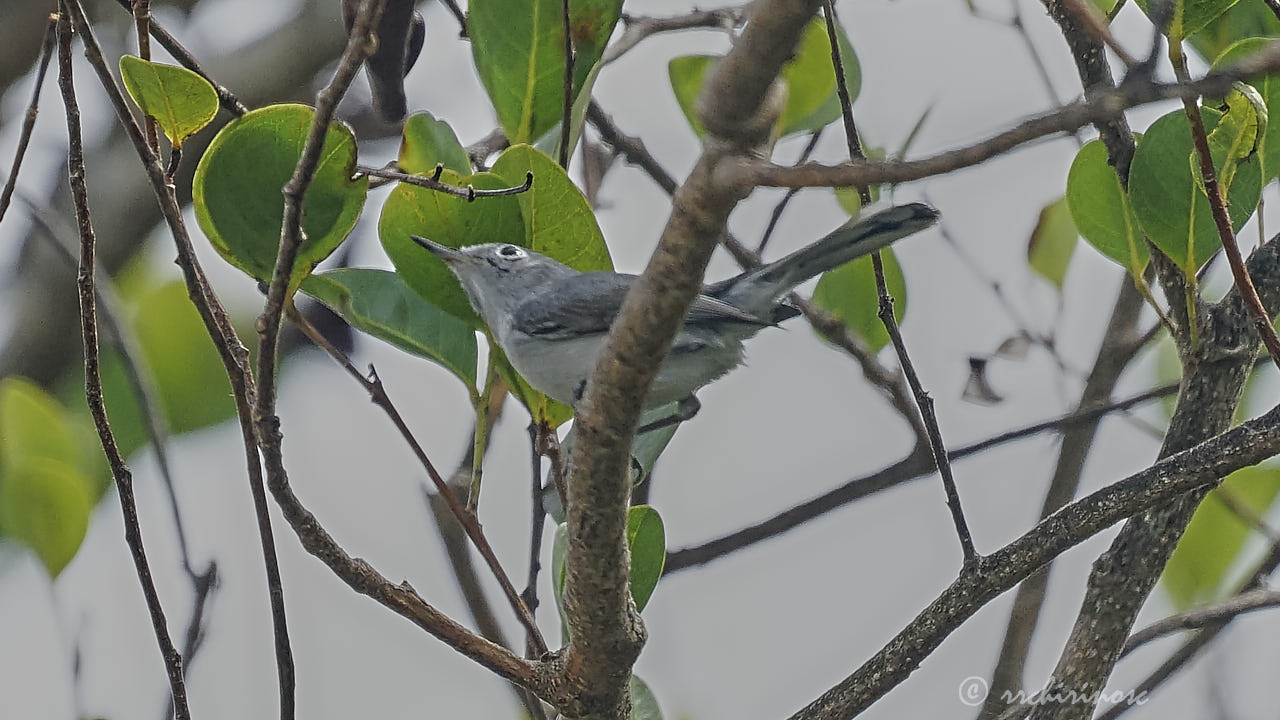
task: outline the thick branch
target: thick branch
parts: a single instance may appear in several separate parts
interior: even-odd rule
[[[673,210],[655,253],[642,277],[631,287],[577,411],[577,439],[567,480],[569,537],[565,609],[572,639],[565,658],[566,683],[576,690],[576,707],[560,708],[571,716],[628,717],[630,701],[626,690],[631,667],[646,637],[628,590],[628,555],[625,540],[631,443],[648,389],[695,295],[701,290],[703,272],[714,248],[723,237],[730,212],[745,194],[740,187],[724,187],[714,180],[717,167],[738,152],[747,152],[766,139],[776,117],[776,102],[762,112],[781,67],[791,57],[803,28],[816,11],[817,1],[764,0],[752,6],[751,20],[731,52],[712,68],[699,100],[701,116],[711,135],[691,175],[675,194]]]

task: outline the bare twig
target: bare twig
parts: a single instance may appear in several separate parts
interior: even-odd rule
[[[8,177],[0,194],[0,221],[2,221],[9,206],[15,189],[19,171],[32,135],[38,112],[39,98],[46,74],[53,55],[53,49],[58,18],[58,14],[52,13],[49,18],[46,27],[34,80],[32,96],[25,114],[14,157]]]
[[[560,135],[558,153],[558,164],[567,171],[571,154],[570,146],[573,94],[574,52],[570,13],[570,0],[562,0],[561,6],[563,42],[563,56],[562,109]]]
[[[923,389],[916,370],[910,358],[893,313],[894,300],[888,291],[881,252],[872,253],[873,268],[879,300],[878,314],[890,338],[898,358],[900,367],[911,389],[926,430],[926,437],[942,481],[948,507],[954,523],[966,565],[976,562],[979,558],[961,506],[952,471],[936,417],[933,400]],[[832,0],[823,0],[824,13],[849,155],[851,160],[865,160],[858,136],[845,79],[837,33],[837,21]],[[869,186],[864,184],[857,187],[863,206],[869,205],[871,201]]]
[[[528,430],[530,446],[531,486],[531,507],[530,540],[526,588],[521,595],[525,605],[531,613],[536,612],[538,605],[538,580],[541,568],[542,542],[546,520],[546,512],[542,497],[542,454],[539,447],[539,428],[536,420],[531,420]]]
[[[799,192],[800,188],[789,188],[773,209],[768,222],[760,240],[755,249],[756,255],[763,254],[783,214],[792,200]],[[802,163],[808,160],[820,139],[823,128],[819,129],[811,134],[796,163]]]
[[[469,33],[467,23],[467,16],[461,8],[456,0],[442,0],[442,3],[459,24],[459,37],[464,39],[469,37]]]
[[[533,174],[527,171],[525,182],[519,186],[495,189],[477,189],[471,186],[457,187],[440,181],[438,172],[433,176],[429,176],[406,173],[392,168],[378,168],[358,166],[356,172],[374,177],[397,181],[433,190],[472,201],[478,198],[516,195],[527,191],[532,187]]]
[[[57,21],[59,48],[59,83],[66,111],[69,141],[68,168],[81,245],[77,283],[80,305],[85,374],[85,395],[101,444],[110,466],[120,499],[126,538],[148,609],[156,639],[165,665],[176,716],[180,720],[188,720],[191,716],[187,701],[181,656],[173,644],[144,549],[132,484],[132,476],[112,433],[103,400],[98,341],[95,283],[95,237],[88,203],[79,109],[72,78],[72,30],[67,6],[63,2]]]
[[[1127,68],[1131,68],[1139,64],[1138,60],[1125,50],[1119,43],[1111,32],[1108,23],[1109,19],[1089,4],[1080,0],[1060,0],[1075,16],[1079,23],[1094,40],[1105,45],[1110,48]]]
[[[132,14],[135,22],[138,45],[138,55],[142,60],[150,61],[151,57],[149,27],[151,20],[150,0],[132,0]],[[159,155],[159,146],[156,119],[149,115],[144,115],[144,129],[148,145],[155,154]]]
[[[331,343],[309,322],[289,304],[287,308],[290,318],[308,338],[340,364],[349,375],[359,382],[369,395],[372,402],[386,413],[429,476],[438,494],[456,518],[496,578],[518,619],[525,628],[540,656],[548,652],[548,648],[537,627],[531,611],[521,599],[486,538],[476,515],[460,501],[457,495],[436,469],[392,402],[380,378],[371,366],[367,377],[359,371],[342,351]]]
[[[672,551],[668,555],[664,572],[675,572],[704,564],[762,541],[778,536],[815,518],[837,509],[849,503],[909,481],[924,477],[934,469],[927,455],[918,449],[901,460],[873,473],[853,479],[827,492],[785,510],[767,519],[707,542]],[[1178,384],[1170,384],[1102,405],[1083,407],[1071,413],[1008,431],[950,450],[948,456],[953,463],[989,449],[1050,431],[1065,431],[1090,424],[1109,414],[1176,393]]]
[[[619,38],[605,50],[601,60],[601,66],[613,62],[628,52],[642,41],[655,34],[692,29],[720,29],[731,31],[741,26],[746,18],[745,6],[730,6],[706,10],[694,10],[686,14],[667,17],[652,17],[623,15],[622,19],[625,29]]]
[[[1125,656],[1145,644],[1168,635],[1185,630],[1202,628],[1207,625],[1219,623],[1253,611],[1280,606],[1280,592],[1267,589],[1256,589],[1238,595],[1216,604],[1192,610],[1159,620],[1131,635],[1126,642],[1121,657]]]

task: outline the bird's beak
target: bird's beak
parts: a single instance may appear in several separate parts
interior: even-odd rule
[[[454,265],[469,260],[470,256],[448,247],[441,245],[430,240],[419,236],[411,235],[410,238],[417,244],[431,253],[436,257],[449,265]]]

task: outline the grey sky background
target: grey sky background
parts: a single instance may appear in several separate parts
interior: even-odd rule
[[[872,496],[770,542],[662,580],[644,616],[651,637],[637,665],[670,719],[784,718],[856,668],[927,605],[959,571],[960,553],[936,476]],[[1062,376],[1044,351],[992,365],[992,380],[1007,402],[984,407],[960,400],[969,355],[990,352],[1015,329],[988,289],[934,230],[899,245],[910,300],[903,331],[924,383],[935,397],[945,439],[954,446],[1067,411],[1091,362],[1122,273],[1085,244],[1076,251],[1063,300],[1025,269],[1025,245],[1041,206],[1061,195],[1076,143],[1066,138],[1044,141],[977,168],[897,189],[899,201],[927,199],[941,210],[947,229],[1038,329],[1058,323],[1059,349],[1073,373]],[[747,366],[702,393],[703,412],[679,432],[659,465],[651,501],[661,511],[673,550],[725,533],[899,459],[908,449],[909,431],[846,358],[796,321],[756,337]],[[35,559],[6,547],[0,555],[0,718],[157,718],[168,690],[123,536],[114,492],[98,508],[81,553],[52,587]],[[289,362],[281,384],[281,409],[290,477],[299,495],[343,545],[393,579],[407,579],[435,606],[470,623],[419,490],[425,480],[411,454],[356,384],[325,357],[310,352]],[[1004,24],[973,16],[959,0],[872,0],[837,4],[864,71],[855,111],[868,144],[896,148],[925,107],[935,108],[912,153],[915,157],[978,140],[1053,105],[1018,35]],[[421,631],[346,588],[303,550],[277,514],[276,529],[298,677],[299,718],[394,717],[514,718],[518,713],[502,683]],[[207,644],[189,669],[188,688],[197,718],[262,718],[276,714],[276,683],[265,588],[237,427],[228,424],[173,440],[171,451],[195,558],[216,557],[223,578],[213,603]],[[1265,613],[1238,620],[1214,649],[1129,717],[1204,717],[1216,701],[1238,718],[1274,717],[1274,669],[1280,662],[1280,623]],[[595,95],[627,134],[638,135],[678,178],[687,172],[699,149],[667,85],[666,60],[679,54],[723,51],[725,38],[710,31],[650,38],[601,74]],[[979,551],[990,551],[1021,534],[1035,521],[1056,453],[1055,440],[1042,436],[958,462],[955,475]],[[991,674],[1012,596],[1005,595],[961,627],[909,680],[870,709],[866,718],[973,717],[957,695],[964,678]],[[367,339],[355,354],[358,364],[373,362],[430,456],[442,469],[454,467],[467,441],[471,415],[464,391],[446,372]],[[484,136],[496,123],[452,18],[434,3],[426,3],[427,49],[409,79],[410,106],[449,120],[465,144]],[[505,567],[522,579],[527,549],[527,416],[512,402],[493,437],[481,507],[486,530]],[[668,199],[639,171],[622,165],[608,174],[598,217],[619,270],[640,271],[667,217]],[[132,458],[145,540],[174,633],[184,626],[190,601],[153,459],[145,450]],[[1068,553],[1056,565],[1027,672],[1034,690],[1052,668],[1079,604],[1089,564],[1108,543],[1113,530]],[[240,25],[249,11],[288,18],[294,3],[206,0],[188,25],[162,15],[198,56],[237,46],[263,31]],[[1124,418],[1105,422],[1082,482],[1085,493],[1151,463],[1159,443]],[[828,191],[813,190],[796,197],[770,251],[779,255],[818,237],[845,218]],[[1059,99],[1073,98],[1079,85],[1064,44],[1037,1],[1020,1],[1028,29],[1047,62]],[[22,186],[52,182],[65,132],[57,96],[50,85]],[[250,282],[219,259],[197,233],[197,245],[215,283],[233,305],[251,310],[260,302]],[[382,193],[374,193],[354,237],[357,265],[389,267],[374,232]],[[733,215],[731,230],[756,241],[779,193],[759,191]],[[1164,641],[1122,662],[1109,689],[1127,691],[1174,645]],[[30,81],[4,96],[0,150],[9,157]],[[1116,21],[1118,37],[1141,54],[1150,38],[1144,18],[1131,6]],[[79,84],[89,132],[104,125],[102,95],[82,71]],[[628,12],[657,15],[681,12],[690,2],[630,0]],[[1148,357],[1121,382],[1120,394],[1145,389],[1154,379]],[[548,638],[558,636],[558,619],[545,581],[539,618]],[[818,146],[817,158],[838,160],[844,139],[834,127]],[[361,161],[379,165],[394,154],[394,142],[367,147]],[[1171,610],[1158,588],[1141,620],[1143,624]],[[1,238],[18,238],[24,210],[15,206]],[[711,263],[709,280],[736,272],[723,253]],[[1162,106],[1133,112],[1136,129],[1172,108]],[[1007,18],[1011,3],[989,0],[977,3],[989,15]],[[151,252],[157,267],[172,267],[166,237]],[[794,159],[803,140],[782,143],[777,158]],[[81,678],[73,682],[71,654],[77,643],[82,653]],[[17,248],[0,241],[0,263],[11,263]],[[495,605],[513,638],[518,634],[504,607]],[[1159,410],[1145,407],[1138,415],[1160,423]],[[11,322],[0,309],[0,334]]]

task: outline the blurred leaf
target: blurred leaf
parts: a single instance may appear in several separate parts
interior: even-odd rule
[[[276,263],[284,205],[281,190],[290,179],[299,160],[314,113],[311,107],[285,104],[260,108],[232,121],[218,133],[200,160],[193,183],[193,200],[197,221],[216,249],[229,262],[259,281],[269,281]],[[329,127],[321,154],[322,159],[304,200],[302,227],[306,235],[291,280],[291,288],[334,251],[353,228],[363,206],[368,186],[367,175],[352,181],[356,162],[356,142],[348,126],[337,122]]]
[[[38,386],[25,378],[10,376],[0,380],[0,467],[15,468],[35,460],[53,460],[76,465],[80,456],[77,442],[66,420],[64,411],[57,401]]]
[[[541,137],[561,120],[563,105],[564,44],[561,0],[529,0],[514,3],[503,0],[472,0],[468,6],[468,27],[476,69],[497,112],[499,122],[513,143],[529,143]],[[621,0],[573,0],[570,5],[570,32],[575,51],[572,95],[576,98],[597,64],[621,12]]]
[[[787,82],[787,100],[778,122],[779,134],[783,136],[814,131],[841,118],[841,110],[825,21],[817,17],[807,25],[793,59],[784,65],[780,77]],[[668,65],[669,79],[678,104],[696,134],[702,138],[706,132],[697,115],[696,103],[708,70],[718,57],[707,55],[689,55],[673,58]],[[858,59],[842,27],[837,26],[837,34],[851,104],[860,92],[861,75]]]
[[[130,55],[125,55],[120,58],[119,67],[122,80],[132,99],[145,114],[154,118],[174,148],[180,148],[186,139],[206,126],[216,116],[219,106],[218,96],[210,83],[196,73],[181,67],[155,63]]]
[[[627,519],[627,539],[631,557],[630,580],[631,593],[638,611],[642,611],[647,604],[661,576],[665,563],[666,552],[664,527],[661,518],[656,510],[646,504],[629,508]]]
[[[1028,262],[1032,270],[1045,279],[1061,291],[1070,261],[1075,249],[1077,238],[1077,233],[1065,196],[1043,207],[1028,244]]]
[[[557,609],[561,621],[562,641],[566,646],[570,641],[569,627],[564,612],[564,592],[566,581],[566,558],[568,546],[568,536],[567,523],[561,522],[557,527],[553,536],[552,551],[552,579]]]
[[[425,111],[413,114],[405,121],[397,165],[406,173],[431,175],[438,163],[460,175],[469,175],[472,171],[469,157],[450,126],[445,121],[437,119],[430,113]]]
[[[632,705],[631,716],[632,720],[662,720],[663,717],[655,695],[646,683],[633,674],[630,679],[629,685]]]
[[[680,108],[697,136],[701,139],[707,133],[696,112],[696,102],[707,72],[717,57],[709,55],[688,55],[672,58],[668,64],[668,73],[673,92]]]
[[[645,481],[650,475],[657,460],[670,442],[681,423],[675,423],[636,435],[631,451],[633,463],[631,470],[631,481],[634,486]],[[638,424],[641,427],[674,416],[678,410],[678,403],[670,403],[647,411],[642,414]],[[571,427],[561,442],[562,452],[566,458],[570,456],[576,437],[576,425]],[[555,514],[548,508],[548,513]],[[558,506],[558,497],[555,501]]]
[[[1188,120],[1182,110],[1176,110],[1155,121],[1138,144],[1130,170],[1130,196],[1133,210],[1148,238],[1163,251],[1191,278],[1221,246],[1206,194],[1198,188],[1192,175],[1193,147]],[[1257,208],[1261,187],[1261,162],[1255,157],[1239,164],[1227,196],[1228,209],[1234,231],[1238,231]],[[1201,108],[1206,132],[1213,132],[1222,114],[1210,108]],[[1216,168],[1221,176],[1224,168]]]
[[[443,262],[413,242],[409,235],[418,235],[452,248],[498,241],[520,243],[525,231],[519,202],[515,196],[487,197],[470,202],[465,199],[420,187],[402,183],[393,189],[382,209],[378,230],[383,247],[408,286],[431,303],[475,328],[480,328],[482,324],[456,278]],[[446,169],[440,178],[443,182],[460,186],[471,185],[479,189],[496,189],[509,186],[502,178],[489,172],[464,177]]]
[[[437,363],[452,373],[472,389],[476,387],[477,350],[474,330],[459,319],[442,311],[412,291],[396,273],[383,270],[355,268],[345,268],[312,275],[303,281],[302,290],[326,305],[354,327],[410,353]]]
[[[1070,168],[1067,183],[1066,200],[1077,230],[1095,249],[1122,266],[1134,277],[1140,277],[1149,260],[1149,252],[1127,194],[1121,186],[1114,169],[1109,165],[1106,149],[1100,140],[1093,140],[1083,146],[1078,152]]]
[[[852,261],[823,274],[813,294],[813,301],[832,314],[875,351],[884,347],[890,339],[878,316],[878,295],[871,256],[867,256]],[[892,249],[880,250],[884,265],[886,287],[894,299],[894,316],[900,323],[908,304],[905,283],[901,268]]]
[[[1166,33],[1169,37],[1179,40],[1190,36],[1203,28],[1227,11],[1238,0],[1174,0],[1174,10],[1169,22]],[[1150,16],[1150,7],[1153,0],[1135,0],[1140,8]]]
[[[1218,489],[1213,490],[1199,506],[1164,570],[1162,582],[1176,609],[1182,611],[1203,603],[1221,599],[1229,592],[1227,573],[1237,560],[1252,529],[1228,503],[1235,502],[1256,516],[1265,516],[1280,492],[1280,468],[1272,464],[1243,468],[1229,475]]]
[[[817,130],[841,118],[841,108],[825,19],[819,17],[808,24],[797,48],[794,58],[784,66],[781,75],[788,85],[788,97],[786,106],[779,120],[780,136]],[[855,52],[842,26],[837,23],[836,30],[850,103],[855,102],[860,92],[861,78],[860,65]]]
[[[1241,0],[1190,38],[1190,44],[1207,61],[1216,58],[1234,43],[1244,38],[1272,36],[1280,34],[1280,23],[1263,0]]]
[[[1280,122],[1268,122],[1259,142],[1258,150],[1262,157],[1264,184],[1280,175]],[[1249,38],[1231,45],[1214,60],[1212,69],[1220,69],[1237,63],[1271,45],[1272,40],[1267,38]],[[1258,90],[1262,97],[1268,110],[1280,108],[1280,72],[1271,75],[1249,78],[1248,82]],[[1211,104],[1207,98],[1205,105]],[[1280,33],[1280,24],[1276,29]]]
[[[67,462],[43,457],[37,457],[15,466],[7,466],[0,475],[0,530],[5,536],[20,540],[36,552],[51,576],[56,577],[75,555],[85,536],[93,501],[89,481],[80,470]]]
[[[148,291],[139,302],[133,324],[154,382],[159,392],[159,401],[173,433],[182,433],[210,426],[235,415],[235,405],[222,363],[197,311],[188,298],[185,283],[174,279]],[[134,402],[131,392],[120,397],[121,404]]]
[[[527,145],[515,145],[503,152],[492,167],[492,172],[502,178],[509,187],[524,184],[527,172],[535,175],[531,190],[515,196],[519,203],[525,230],[523,241],[513,237],[493,237],[489,241],[505,241],[520,244],[583,272],[613,270],[609,252],[595,217],[586,199],[562,168],[549,156]]]
[[[851,218],[857,216],[862,208],[860,195],[857,187],[833,187],[832,191],[838,204]],[[883,148],[864,146],[864,153],[868,160],[881,161],[885,159],[885,153]],[[881,184],[875,184],[868,187],[872,203],[878,202],[881,196]]]

